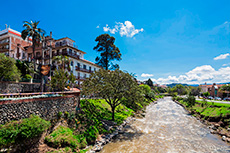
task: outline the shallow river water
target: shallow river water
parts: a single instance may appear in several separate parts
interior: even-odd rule
[[[172,101],[170,97],[166,97],[166,98],[158,100],[158,104],[151,104],[147,107],[146,112],[146,116],[142,119],[136,119],[130,126],[126,126],[124,133],[119,135],[109,144],[105,145],[101,153],[230,153],[230,146],[226,143],[222,141],[220,137],[210,134],[210,130],[203,124],[195,118],[191,116],[179,105]]]

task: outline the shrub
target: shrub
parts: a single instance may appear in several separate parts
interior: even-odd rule
[[[188,107],[194,106],[195,104],[195,97],[193,96],[189,96],[183,100],[186,102]]]
[[[57,116],[59,120],[62,116],[62,112],[58,112]]]
[[[64,114],[65,118],[68,119],[70,115],[69,112],[65,111]]]
[[[88,143],[91,144],[93,144],[95,141],[99,133],[96,127],[94,126],[90,126],[89,130],[88,128],[87,130],[84,134]]]
[[[0,148],[3,147],[8,147],[16,143],[21,143],[23,140],[31,138],[38,136],[50,126],[50,122],[42,119],[39,116],[31,115],[29,118],[23,119],[20,121],[13,121],[0,126]]]

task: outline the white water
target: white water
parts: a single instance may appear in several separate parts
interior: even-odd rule
[[[125,127],[125,133],[119,136],[112,142],[106,145],[101,152],[104,153],[230,153],[230,146],[226,143],[222,141],[220,137],[210,134],[210,130],[206,126],[201,123],[195,118],[187,114],[187,112],[179,105],[173,102],[170,97],[166,97],[166,98],[158,100],[158,104],[151,104],[147,107],[146,112],[146,116],[142,119],[138,119],[129,126]]]

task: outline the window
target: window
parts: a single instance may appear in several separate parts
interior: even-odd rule
[[[77,63],[77,66],[80,67],[80,63]]]
[[[83,65],[83,69],[86,69],[86,65]]]
[[[57,50],[57,55],[59,55],[59,50]]]
[[[86,74],[84,74],[84,78],[86,78]]]
[[[91,66],[89,66],[89,70],[91,71]]]
[[[94,71],[96,71],[96,68],[94,68]]]
[[[73,61],[71,61],[71,66],[73,66]]]

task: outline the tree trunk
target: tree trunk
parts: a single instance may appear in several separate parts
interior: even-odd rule
[[[34,80],[34,78],[36,69],[36,65],[35,54],[35,43],[34,40],[32,45],[33,51],[33,59],[34,69],[34,73],[32,75],[34,76],[32,76]]]
[[[111,107],[112,111],[112,121],[116,120],[114,119],[115,111],[115,107]]]

